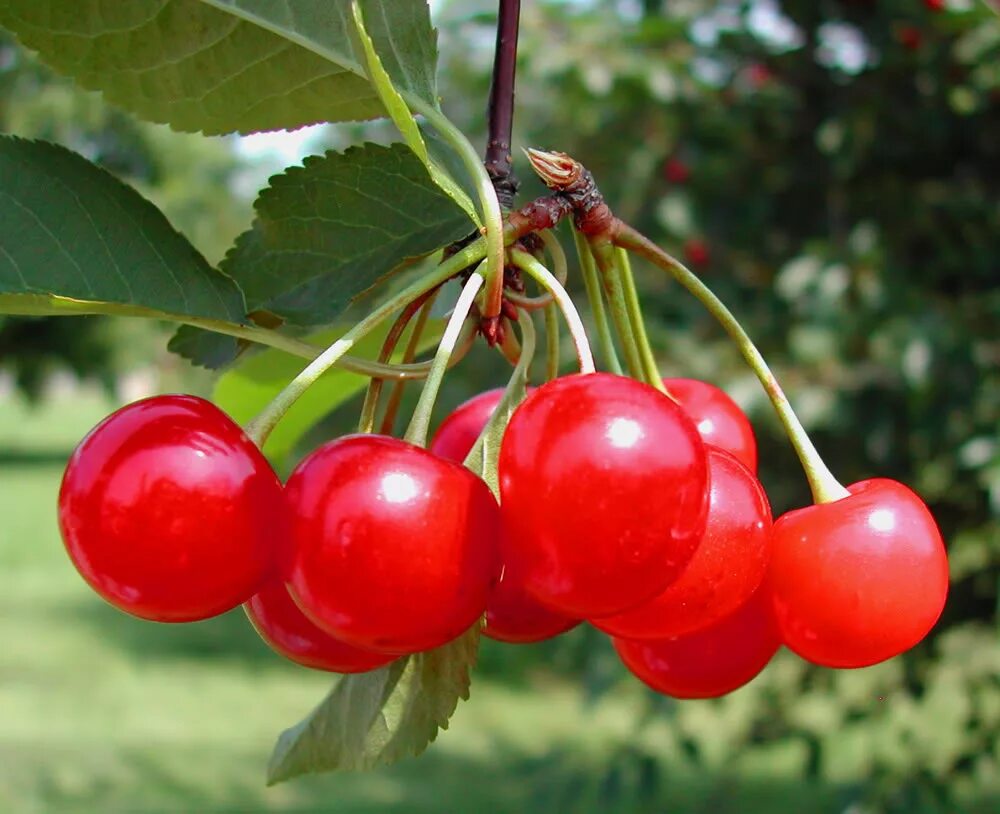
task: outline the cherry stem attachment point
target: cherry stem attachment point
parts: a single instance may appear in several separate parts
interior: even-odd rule
[[[476,241],[448,258],[432,271],[377,307],[318,356],[299,373],[245,429],[246,433],[261,448],[273,429],[298,398],[324,373],[349,351],[356,342],[409,302],[446,281],[463,269],[482,260],[484,252],[484,241]]]
[[[446,327],[434,357],[431,370],[425,382],[412,418],[404,436],[406,441],[422,447],[426,445],[431,416],[450,359],[458,343],[464,325],[478,293],[484,282],[484,277],[476,270],[465,284]]]
[[[669,273],[703,305],[722,326],[736,344],[747,363],[757,376],[774,408],[803,467],[816,503],[833,502],[850,494],[831,472],[822,459],[794,411],[783,390],[760,352],[732,313],[701,280],[681,263],[637,231],[621,221],[616,221],[614,229],[614,241],[617,246],[635,252]]]
[[[542,288],[551,293],[562,313],[574,342],[578,359],[580,372],[585,373],[596,372],[592,353],[583,323],[575,306],[564,288],[550,271],[530,254],[520,249],[512,248],[510,254],[513,264],[534,278]]]

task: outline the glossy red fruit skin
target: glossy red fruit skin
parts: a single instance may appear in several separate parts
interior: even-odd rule
[[[489,593],[499,574],[500,511],[486,484],[464,467],[399,439],[374,435],[345,436],[318,448],[300,463],[287,482],[286,494],[292,517],[292,553],[289,588],[296,603],[312,621],[338,639],[364,649],[399,655],[435,648],[463,633],[484,614]]]
[[[447,416],[435,433],[428,448],[435,455],[458,463],[462,463],[487,423],[503,394],[503,389],[498,388],[483,392],[464,402]]]
[[[535,643],[560,635],[579,624],[579,620],[569,618],[544,606],[527,591],[523,584],[510,569],[506,569],[489,598],[486,614],[486,624],[482,634],[495,640],[513,644]]]
[[[720,448],[735,456],[752,472],[756,474],[758,459],[756,438],[751,424],[746,415],[731,397],[718,387],[703,381],[686,378],[664,378],[663,382],[667,389],[680,403],[682,407],[694,423],[705,444]]]
[[[704,530],[708,499],[706,450],[692,423],[676,403],[651,387],[628,378],[602,373],[572,375],[551,381],[532,392],[513,414],[503,439],[499,459],[499,477],[504,530],[504,562],[522,576],[526,589],[544,604],[571,618],[593,618],[622,612],[660,594],[686,567]]]
[[[923,501],[903,484],[887,479],[871,479],[848,486],[850,497],[788,512],[775,522],[772,557],[768,578],[776,616],[785,643],[800,656],[822,666],[846,668],[865,667],[891,658],[916,645],[932,628],[943,610],[948,590],[948,563],[944,545],[934,520]]]
[[[370,671],[391,662],[395,657],[357,648],[337,640],[312,623],[295,604],[284,583],[273,579],[243,606],[251,623],[266,644],[277,653],[294,662],[313,669],[339,673],[356,673]]]
[[[618,615],[592,621],[595,626],[611,635],[638,640],[654,640],[684,635],[707,627],[733,612],[753,595],[764,579],[770,557],[772,520],[770,507],[762,485],[742,463],[725,451],[709,446],[708,453],[710,488],[710,501],[706,530],[691,561],[677,580],[662,593],[645,604]]]
[[[208,401],[189,395],[164,395],[129,404],[101,421],[81,442],[69,460],[59,495],[59,525],[70,557],[87,582],[111,604],[137,617],[160,622],[190,622],[221,614],[248,600],[269,576],[286,523],[281,483],[258,448],[229,417]]]
[[[628,670],[657,692],[681,699],[702,699],[722,696],[744,686],[764,669],[782,644],[765,591],[759,591],[733,613],[705,629],[676,638],[645,642],[613,638],[615,649]]]

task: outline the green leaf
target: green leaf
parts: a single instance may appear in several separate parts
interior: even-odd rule
[[[220,377],[214,389],[213,400],[238,423],[245,424],[255,417],[308,362],[273,348],[245,359]],[[335,368],[326,373],[300,396],[268,437],[264,450],[273,460],[282,461],[306,432],[337,406],[361,391],[368,383],[367,377]],[[352,349],[358,356],[376,358],[390,326],[386,325],[378,328],[358,342]],[[444,328],[444,320],[428,320],[418,346],[418,351],[431,347],[439,340]],[[311,337],[310,341],[321,347],[329,346],[352,326],[345,325]],[[206,339],[213,339],[217,335],[205,334]],[[397,362],[401,352],[392,359]]]
[[[447,724],[460,699],[469,698],[470,672],[475,663],[480,635],[479,624],[464,635],[442,647],[400,659],[375,671],[342,677],[327,697],[307,718],[280,736],[268,766],[268,783],[273,784],[304,774],[338,770],[357,771],[389,764],[424,751]]]
[[[249,309],[268,311],[294,324],[311,325],[329,323],[358,297],[381,281],[408,259],[420,257],[468,234],[474,227],[466,214],[434,184],[423,165],[406,145],[383,146],[368,144],[347,151],[306,158],[303,167],[294,167],[272,179],[255,204],[257,215],[253,228],[241,235],[221,266],[244,289]]]
[[[108,100],[152,121],[168,123],[176,129],[214,134],[293,128],[316,122],[368,119],[384,115],[384,109],[364,74],[362,58],[352,37],[349,0],[132,0],[118,3],[100,0],[0,0],[0,24],[14,32],[26,46],[38,51],[44,60],[88,89],[103,91]],[[373,40],[396,87],[436,107],[436,36],[425,0],[363,0]]]
[[[167,318],[176,315],[241,322],[245,313],[242,295],[233,280],[213,269],[184,237],[176,232],[159,210],[133,189],[80,156],[58,145],[0,136],[0,309],[10,313],[50,314],[117,313]]]

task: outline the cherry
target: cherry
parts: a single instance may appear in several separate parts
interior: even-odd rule
[[[757,470],[757,445],[753,429],[747,417],[736,403],[723,391],[714,385],[698,380],[682,378],[666,378],[663,383],[693,421],[700,435],[705,443],[725,450],[733,455],[753,472]]]
[[[775,521],[769,581],[778,623],[787,646],[807,660],[828,667],[855,668],[882,662],[914,646],[929,632],[942,612],[948,589],[948,563],[942,539],[930,512],[918,496],[902,484],[888,479],[872,479],[850,485],[848,497],[788,512]]]
[[[489,592],[499,573],[500,512],[486,484],[466,468],[401,440],[376,435],[346,436],[319,447],[296,467],[285,488],[292,515],[292,559],[288,584],[295,601],[311,620],[336,638],[360,648],[398,655],[437,647],[463,633],[484,613]]]
[[[709,626],[742,605],[757,589],[765,575],[770,554],[771,512],[763,487],[750,471],[734,457],[725,451],[708,446],[710,501],[706,530],[691,561],[677,580],[651,601],[618,615],[596,620],[592,623],[605,632],[630,639],[651,640],[683,635]]]
[[[663,591],[680,573],[691,557],[704,530],[708,501],[706,452],[694,426],[676,402],[641,382],[605,373],[569,375],[549,382],[528,395],[511,417],[499,453],[499,479],[504,530],[504,562],[518,573],[530,593],[556,611],[577,619],[607,616],[638,605]]]
[[[107,417],[86,436],[69,459],[59,497],[59,524],[69,555],[86,581],[106,600],[122,610],[145,619],[164,622],[196,621],[226,612],[249,599],[264,582],[272,566],[275,543],[284,536],[285,519],[281,484],[261,452],[232,420],[211,403],[193,396],[166,394],[130,404]]]
[[[923,33],[918,27],[910,25],[904,25],[899,28],[897,32],[897,37],[900,43],[905,49],[916,52],[923,46]]]
[[[461,463],[469,453],[502,397],[503,389],[499,388],[486,391],[477,395],[458,406],[442,423],[436,432],[429,446],[430,451],[443,458]]]
[[[940,12],[946,10],[947,6],[947,0],[924,0],[924,4],[926,8],[933,12]]]
[[[258,633],[271,649],[290,660],[310,668],[340,673],[366,672],[389,663],[394,657],[357,648],[337,640],[313,624],[295,604],[284,583],[276,580],[270,582],[244,605],[247,616]]]
[[[509,643],[520,644],[537,642],[554,637],[569,630],[579,624],[579,620],[569,618],[545,607],[527,591],[523,583],[508,567],[489,598],[486,614],[486,624],[483,633],[490,638]]]
[[[702,630],[674,638],[645,642],[613,638],[615,649],[626,667],[636,676],[656,691],[676,698],[691,699],[719,697],[740,688],[759,674],[779,649],[781,641],[765,591],[758,591],[733,613]]]
[[[711,261],[711,253],[708,244],[704,241],[698,238],[691,238],[684,243],[684,254],[687,261],[691,266],[700,267],[707,266]]]
[[[685,163],[676,157],[672,157],[665,162],[663,170],[664,176],[667,181],[673,184],[684,184],[690,179],[690,169]]]

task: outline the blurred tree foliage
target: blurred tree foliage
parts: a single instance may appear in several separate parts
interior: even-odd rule
[[[759,340],[831,466],[846,483],[879,474],[909,482],[929,501],[949,544],[954,583],[945,616],[930,640],[903,659],[867,671],[814,671],[785,653],[750,687],[716,703],[658,704],[640,732],[629,734],[596,778],[591,767],[566,785],[638,803],[649,786],[688,765],[733,775],[769,763],[824,787],[838,787],[828,810],[921,812],[996,811],[1000,803],[1000,644],[997,614],[1000,548],[1000,18],[983,3],[951,0],[940,13],[915,0],[753,0],[749,2],[538,2],[524,2],[515,145],[565,150],[589,166],[616,212],[693,264]],[[725,386],[749,408],[762,436],[761,473],[777,513],[809,501],[805,483],[759,391],[711,318],[650,267],[640,281],[663,371],[706,378]],[[485,99],[495,3],[454,0],[445,8],[445,100]],[[591,630],[523,657],[582,666],[602,688],[622,675],[598,636]],[[482,133],[482,110],[470,106],[464,126]],[[500,669],[519,656],[508,649],[487,652]],[[538,191],[526,178],[523,199]],[[572,810],[570,792],[557,810]],[[800,810],[821,810],[818,798]]]
[[[75,150],[137,187],[166,213],[175,227],[184,232],[210,260],[218,260],[250,218],[249,204],[234,204],[233,186],[241,166],[226,141],[174,133],[167,128],[141,122],[103,102],[98,94],[84,92],[67,80],[53,75],[4,34],[0,34],[0,131],[61,143]],[[22,392],[35,397],[50,371],[65,367],[82,377],[91,377],[112,389],[117,374],[162,352],[164,332],[160,327],[135,321],[94,317],[74,319],[0,317],[0,368],[12,371]]]

